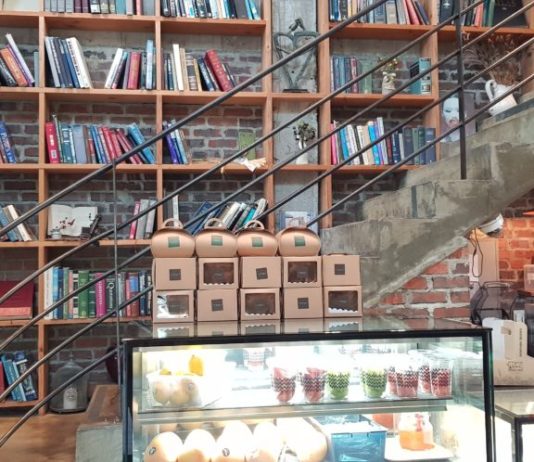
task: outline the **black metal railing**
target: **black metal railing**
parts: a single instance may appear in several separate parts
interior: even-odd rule
[[[395,171],[456,130],[460,129],[460,178],[465,178],[466,155],[465,126],[493,105],[534,79],[534,74],[527,77],[491,102],[466,119],[462,110],[464,88],[487,72],[532,45],[534,38],[528,40],[487,68],[465,80],[463,74],[463,51],[496,31],[510,20],[531,8],[534,2],[529,3],[504,20],[490,28],[467,44],[462,44],[460,18],[484,1],[480,0],[466,8],[434,27],[387,58],[385,62],[395,58],[454,20],[456,28],[457,49],[393,91],[350,118],[300,151],[275,165],[269,170],[225,198],[220,203],[191,220],[185,226],[193,224],[250,187],[266,178],[337,133],[350,123],[399,93],[411,84],[456,56],[458,69],[462,69],[458,74],[458,84],[446,94],[415,113],[397,126],[318,176],[262,213],[261,218],[266,216],[351,161],[362,156],[362,154],[455,93],[459,93],[461,119],[458,125],[437,137],[433,142],[427,144],[390,167],[311,220],[310,225],[325,217],[345,202]],[[225,101],[237,93],[344,28],[387,0],[382,0],[341,23],[288,56],[210,103],[109,164],[90,174],[40,204],[0,231],[0,236],[12,229],[87,182],[112,170],[114,195],[116,192],[116,165],[143,149],[151,145],[164,136]],[[196,183],[270,138],[299,119],[382,67],[383,63],[358,76],[251,144],[171,193],[152,206],[119,225],[115,210],[113,228],[68,251],[33,273],[6,294],[0,298],[1,303],[30,281],[66,258],[110,235],[117,241],[118,231]],[[114,244],[115,257],[114,267],[89,283],[71,292],[45,309],[0,344],[0,353],[21,334],[71,298],[110,275],[117,275],[119,270],[129,265],[147,253],[148,248],[141,251],[119,264],[117,258],[117,242]],[[0,395],[0,401],[6,398],[15,386],[74,340],[115,314],[119,320],[121,309],[149,291],[152,287],[147,287],[144,291],[119,306],[115,301],[116,308],[90,323],[49,352],[33,365]],[[51,392],[45,399],[36,405],[0,439],[0,448],[24,422],[54,396],[68,386],[71,381]],[[97,366],[94,362],[81,372],[79,376]]]

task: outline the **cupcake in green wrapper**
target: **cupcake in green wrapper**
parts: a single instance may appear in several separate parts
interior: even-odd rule
[[[350,372],[343,372],[331,371],[327,373],[327,382],[329,394],[331,399],[338,400],[343,400],[347,398],[348,394],[350,378]]]
[[[387,374],[385,369],[381,368],[373,369],[370,368],[366,369],[362,369],[361,374],[361,382],[364,393],[368,398],[381,398],[384,393],[386,389],[387,379]]]

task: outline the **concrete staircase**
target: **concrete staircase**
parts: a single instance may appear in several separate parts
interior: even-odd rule
[[[460,180],[460,167],[459,148],[456,142],[442,147],[442,161],[407,173],[401,181],[400,189],[365,201],[354,210],[355,222],[322,231],[323,253],[338,252],[354,253],[362,255],[362,272],[365,306],[373,306],[383,296],[396,290],[430,266],[442,260],[456,250],[466,245],[467,241],[464,236],[475,227],[494,217],[505,207],[534,188],[534,108],[530,107],[503,120],[490,120],[483,125],[482,129],[468,139],[468,159],[467,180]]]

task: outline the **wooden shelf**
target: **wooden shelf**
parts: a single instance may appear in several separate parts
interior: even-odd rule
[[[393,96],[379,105],[381,107],[402,107],[421,108],[433,102],[435,98],[431,95],[398,94]],[[385,95],[379,94],[342,93],[333,98],[332,102],[332,106],[367,106],[376,102],[382,99]]]
[[[45,164],[44,169],[47,173],[74,174],[86,174],[100,169],[105,164]],[[122,163],[117,166],[117,172],[123,173],[156,174],[159,166],[152,164],[126,164]],[[107,174],[111,174],[111,169]]]
[[[213,162],[199,162],[185,165],[165,164],[162,166],[163,174],[189,174],[202,173],[216,166],[217,164]],[[258,173],[262,173],[266,171],[268,167],[262,167],[255,170],[255,172],[251,172],[248,168],[240,164],[234,163],[230,163],[224,167],[224,174],[238,174],[251,176]],[[221,174],[220,170],[215,173],[213,174]]]
[[[22,402],[10,400],[8,398],[8,400],[1,402],[0,403],[0,409],[7,409],[26,408],[30,408],[37,404],[39,402],[38,400],[26,401]]]
[[[8,249],[15,248],[38,248],[39,246],[39,241],[17,242],[2,241],[1,243],[0,241],[0,248],[4,248]]]
[[[328,169],[328,165],[312,164],[307,164],[305,165],[288,165],[284,166],[281,170],[283,172],[322,172]]]
[[[266,20],[221,19],[178,18],[161,18],[161,19],[161,29],[163,33],[169,33],[193,35],[219,35],[242,36],[261,36],[264,32],[266,25]]]
[[[394,40],[403,40],[410,41],[415,39],[432,29],[433,26],[425,25],[372,24],[358,23],[353,23],[334,35],[334,38],[365,39]],[[336,27],[337,23],[330,23],[330,28]]]
[[[0,319],[0,328],[3,327],[20,327],[27,324],[29,320],[30,319]]]
[[[0,174],[8,173],[30,173],[37,174],[39,169],[39,164],[33,163],[27,163],[29,164],[21,163],[17,163],[13,164],[0,164]]]
[[[534,36],[534,29],[515,27],[504,27],[490,35],[511,35],[515,38],[524,41]],[[454,26],[445,26],[438,33],[440,41],[448,42],[456,40],[456,31]],[[463,26],[461,31],[465,34],[468,34],[472,36],[479,36],[491,28],[487,27]]]
[[[362,173],[360,174],[375,175],[381,173],[385,171],[391,167],[390,165],[381,165],[377,166],[367,165],[352,165],[348,166],[344,166],[334,172],[334,175],[340,175],[355,174]],[[403,172],[416,169],[420,167],[415,165],[406,165],[401,167],[395,172]]]
[[[33,87],[3,87],[3,85],[0,89],[0,101],[18,101],[22,100],[29,101],[33,101],[37,102],[39,98],[40,89]]]
[[[97,318],[85,318],[81,319],[56,319],[58,320],[44,319],[39,321],[42,325],[49,326],[56,326],[75,325],[88,324],[94,321]],[[121,317],[120,323],[139,322],[148,322],[152,320],[151,316],[141,316],[139,317]],[[102,322],[108,324],[116,322],[116,318],[111,318]]]
[[[154,32],[155,28],[156,17],[152,16],[129,15],[105,14],[94,15],[89,13],[71,13],[65,14],[57,13],[45,12],[41,14],[44,16],[48,29],[61,29],[78,30],[101,31],[140,32]]]
[[[185,92],[177,92],[165,90],[156,92],[162,94],[163,103],[171,104],[198,105],[205,105],[224,95],[224,93],[219,91],[209,92],[211,91]],[[240,92],[224,102],[224,105],[258,106],[260,106],[264,104],[267,98],[266,92]]]
[[[110,102],[133,103],[156,103],[157,95],[157,91],[139,90],[109,89],[77,89],[55,88],[45,88],[43,91],[49,101],[78,102]]]
[[[323,94],[310,92],[300,93],[282,92],[277,93],[272,94],[273,103],[275,106],[282,103],[314,103],[320,100],[327,95]]]
[[[35,28],[39,28],[39,13],[33,12],[9,11],[0,11],[0,26],[16,27]]]

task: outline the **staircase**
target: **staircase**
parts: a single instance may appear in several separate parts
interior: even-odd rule
[[[534,108],[530,108],[496,123],[488,120],[486,127],[468,139],[467,170],[467,179],[459,180],[460,156],[457,142],[445,147],[442,161],[406,173],[399,190],[384,194],[359,204],[354,211],[356,221],[322,231],[323,253],[343,252],[362,254],[362,274],[365,305],[369,307],[377,303],[381,297],[396,290],[430,266],[442,260],[456,250],[468,244],[465,236],[470,230],[498,214],[502,209],[534,188],[534,134],[532,127]]]

